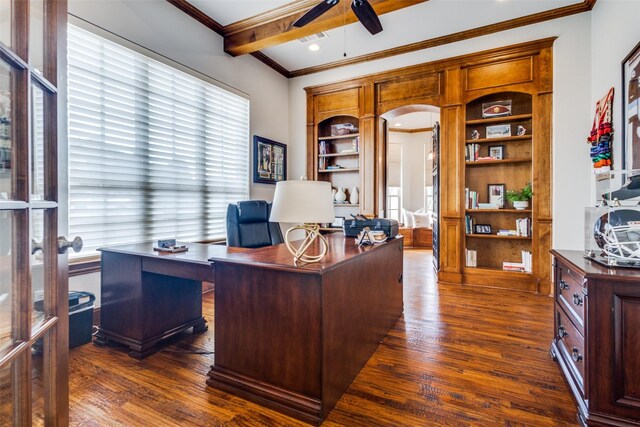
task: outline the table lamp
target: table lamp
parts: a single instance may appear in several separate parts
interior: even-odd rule
[[[279,222],[301,224],[290,228],[286,231],[285,241],[287,248],[293,254],[295,263],[299,261],[310,263],[321,261],[326,254],[328,249],[327,241],[320,233],[319,223],[331,223],[334,219],[334,213],[332,197],[332,189],[329,182],[299,180],[277,181],[270,218],[270,222]],[[290,234],[297,229],[304,230],[305,236],[300,245],[296,248],[290,240]],[[320,251],[315,255],[309,255],[305,253],[313,243],[319,237]]]

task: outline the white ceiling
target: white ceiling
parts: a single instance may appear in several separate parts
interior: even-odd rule
[[[397,117],[389,121],[389,129],[395,129],[406,130],[419,129],[433,127],[434,123],[440,119],[440,114],[436,113],[423,111],[423,112],[408,113]],[[399,123],[402,126],[395,126]]]
[[[315,52],[310,51],[307,44],[294,41],[264,49],[263,53],[290,71],[319,65],[344,59],[344,52],[349,58],[471,29],[581,2],[581,0],[429,0],[429,1],[382,15],[380,18],[384,31],[374,36],[367,32],[359,22],[326,32],[329,37],[315,41],[321,48]],[[225,25],[256,15],[291,2],[270,0],[188,0],[195,6],[218,22]],[[338,6],[346,9],[346,13],[352,13],[349,7],[349,0],[342,0]]]

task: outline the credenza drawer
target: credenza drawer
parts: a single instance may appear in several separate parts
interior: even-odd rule
[[[572,315],[577,326],[580,330],[581,334],[584,334],[584,318],[586,299],[583,276],[563,263],[559,261],[556,266],[556,280],[555,289],[557,302],[565,307],[568,314]]]
[[[556,339],[560,352],[559,356],[565,360],[580,390],[584,397],[585,351],[584,338],[578,330],[565,312],[562,307],[556,305],[556,323],[557,327],[556,334]]]

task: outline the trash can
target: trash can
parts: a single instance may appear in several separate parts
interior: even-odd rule
[[[92,336],[93,313],[95,298],[95,294],[85,291],[69,291],[69,348],[73,348],[91,342]],[[43,346],[41,338],[34,344],[34,351],[42,354]],[[33,302],[35,310],[43,311],[43,300],[38,300]]]
[[[95,294],[85,291],[69,291],[69,348],[73,348],[91,342],[92,336],[93,313],[95,298]]]

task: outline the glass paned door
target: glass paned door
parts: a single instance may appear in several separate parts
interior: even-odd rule
[[[59,209],[59,188],[66,189],[66,180],[60,185],[58,171],[67,169],[58,167],[58,155],[66,149],[64,144],[58,144],[58,138],[66,130],[66,118],[58,115],[58,107],[66,104],[65,84],[66,60],[66,0],[0,0],[0,426],[68,425],[68,288],[66,276],[66,258],[57,254],[58,231],[66,232],[66,209]]]

